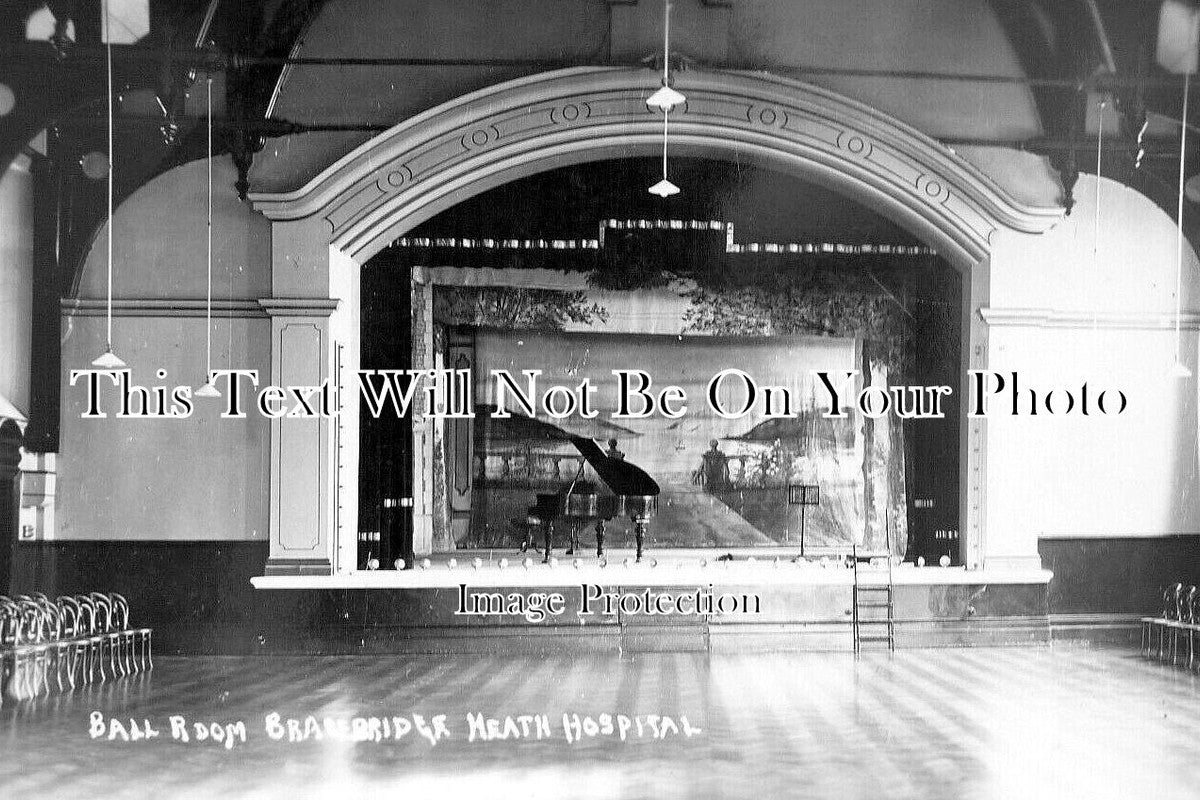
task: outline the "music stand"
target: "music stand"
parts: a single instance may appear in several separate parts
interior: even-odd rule
[[[789,484],[788,500],[790,505],[799,505],[801,509],[801,532],[800,541],[801,557],[805,556],[805,513],[807,507],[819,505],[820,499],[819,485],[799,484]]]

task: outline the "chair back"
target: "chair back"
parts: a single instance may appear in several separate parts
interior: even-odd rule
[[[54,601],[59,611],[59,639],[64,640],[73,638],[79,634],[80,612],[79,604],[71,596],[60,596]]]
[[[79,609],[80,631],[82,634],[91,635],[97,633],[96,614],[96,608],[94,603],[88,595],[77,595],[74,599],[78,603]]]
[[[26,598],[18,601],[18,611],[17,626],[14,643],[19,646],[21,645],[40,644],[48,641],[47,618],[40,604],[30,598]]]
[[[129,603],[123,596],[117,593],[110,593],[113,609],[113,621],[117,630],[127,630],[129,627]]]
[[[1171,620],[1180,620],[1180,614],[1184,588],[1182,583],[1175,583],[1167,588],[1164,593],[1164,618]]]
[[[105,633],[113,630],[112,609],[112,604],[108,596],[98,592],[92,592],[89,596],[92,600],[96,609],[96,632]]]
[[[12,648],[16,643],[20,614],[18,606],[15,602],[6,597],[0,597],[0,648]]]

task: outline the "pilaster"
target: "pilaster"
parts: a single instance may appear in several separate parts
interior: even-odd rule
[[[284,417],[271,420],[271,486],[269,558],[266,568],[267,575],[332,575],[333,565],[336,496],[333,436],[335,420],[323,417]],[[317,386],[332,377],[333,351],[329,318],[337,305],[336,299],[274,298],[259,301],[271,318],[271,384],[278,386]]]

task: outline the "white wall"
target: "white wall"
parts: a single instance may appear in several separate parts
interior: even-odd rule
[[[269,475],[267,425],[256,413],[243,420],[218,419],[221,400],[198,400],[195,415],[185,420],[81,419],[87,400],[82,385],[68,386],[69,370],[84,368],[104,349],[104,310],[91,303],[81,311],[63,310],[61,452],[58,461],[57,539],[140,540],[267,539]],[[115,215],[114,297],[134,301],[119,308],[114,320],[114,349],[131,367],[135,383],[200,386],[205,374],[205,318],[193,301],[204,301],[206,286],[205,241],[206,169],[202,160],[178,167],[145,185],[119,207]],[[228,158],[215,164],[213,297],[217,302],[233,300],[213,313],[213,368],[256,368],[265,382],[270,381],[270,321],[252,301],[270,294],[269,224],[237,199],[232,187],[236,175]],[[104,299],[107,230],[101,230],[87,259],[79,299]],[[103,393],[110,408],[117,398],[111,386]],[[163,309],[153,301],[186,301]],[[154,373],[160,368],[168,372],[162,381]]]
[[[1088,386],[1124,390],[1130,408],[1121,416],[988,416],[988,538],[984,553],[1000,554],[1023,549],[1037,536],[1149,536],[1200,531],[1200,486],[1197,482],[1196,380],[1170,377],[1175,355],[1175,314],[1176,237],[1174,221],[1139,193],[1108,180],[1100,180],[1100,237],[1096,248],[1096,177],[1083,175],[1075,189],[1078,202],[1072,215],[1040,237],[1001,231],[994,236],[989,324],[989,365],[994,371],[1019,371],[1023,385],[1046,388]],[[1196,308],[1198,260],[1185,241],[1182,302],[1184,310]],[[1183,362],[1196,374],[1196,322],[1187,316],[1182,333]]]

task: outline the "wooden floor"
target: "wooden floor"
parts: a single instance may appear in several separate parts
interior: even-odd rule
[[[153,673],[58,697],[0,707],[0,797],[393,798],[589,797],[672,798],[736,797],[875,798],[1192,798],[1200,796],[1200,678],[1126,651],[1057,646],[1019,649],[949,649],[865,654],[859,661],[843,654],[731,655],[679,654],[534,658],[489,657],[161,658]],[[391,717],[445,714],[449,735],[434,746],[416,731],[392,741],[354,741],[330,735],[294,743],[270,738],[264,718],[272,712],[295,718]],[[550,737],[468,742],[468,715],[548,714]],[[629,716],[631,729],[623,742],[614,734],[569,743],[563,738],[562,714]],[[195,722],[245,722],[246,742],[233,742],[195,741]],[[637,716],[668,715],[681,730],[656,739],[645,717],[642,737],[635,736]],[[140,728],[146,718],[159,737],[125,742],[131,716]],[[171,740],[171,715],[188,718],[189,743]],[[103,737],[90,738],[93,711],[122,724],[102,723]],[[683,733],[681,716],[700,732]]]

